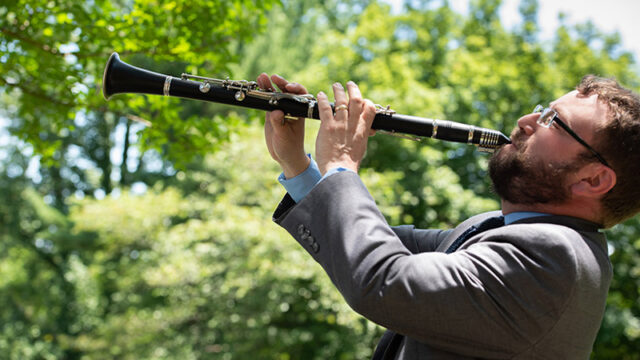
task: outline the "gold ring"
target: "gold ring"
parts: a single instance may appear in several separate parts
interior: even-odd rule
[[[337,112],[339,110],[348,110],[348,106],[344,104],[343,104],[336,106],[334,111]]]

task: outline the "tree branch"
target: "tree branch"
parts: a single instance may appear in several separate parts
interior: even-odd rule
[[[55,104],[60,106],[71,107],[75,107],[76,104],[64,102],[58,100],[51,97],[46,94],[26,87],[19,83],[13,83],[8,81],[2,77],[0,77],[0,85],[5,85],[18,88],[24,93],[32,96]]]
[[[69,53],[60,53],[56,47],[52,47],[49,45],[38,42],[30,38],[18,33],[14,32],[7,28],[2,27],[4,28],[0,28],[0,32],[7,36],[28,44],[45,52],[57,56],[61,56],[63,57]]]

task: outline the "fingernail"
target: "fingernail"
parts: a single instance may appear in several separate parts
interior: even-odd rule
[[[335,87],[340,88],[342,89],[343,87],[341,83],[337,82],[333,84]]]
[[[350,85],[358,86],[354,83],[356,82],[350,81],[349,82],[348,80],[347,85],[351,84]]]
[[[320,97],[321,96],[325,96],[325,93],[321,91],[320,91],[317,96]]]

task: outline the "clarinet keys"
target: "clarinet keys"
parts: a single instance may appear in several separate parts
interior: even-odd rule
[[[211,84],[208,82],[204,82],[200,84],[199,87],[200,92],[205,93],[209,92],[209,91],[211,88]]]

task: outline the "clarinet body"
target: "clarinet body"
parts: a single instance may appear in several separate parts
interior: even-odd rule
[[[317,100],[310,94],[300,95],[267,91],[259,88],[255,81],[220,79],[216,79],[184,74],[179,78],[157,73],[130,65],[120,60],[117,53],[113,53],[107,62],[103,77],[103,96],[108,100],[112,95],[122,93],[138,93],[179,97],[225,104],[267,111],[282,110],[287,118],[302,118],[320,119]],[[388,107],[377,106],[376,114],[372,125],[372,129],[393,134],[412,135],[420,138],[430,138],[476,145],[480,151],[491,152],[503,145],[511,143],[510,139],[501,132],[446,120],[431,119],[397,114]]]

